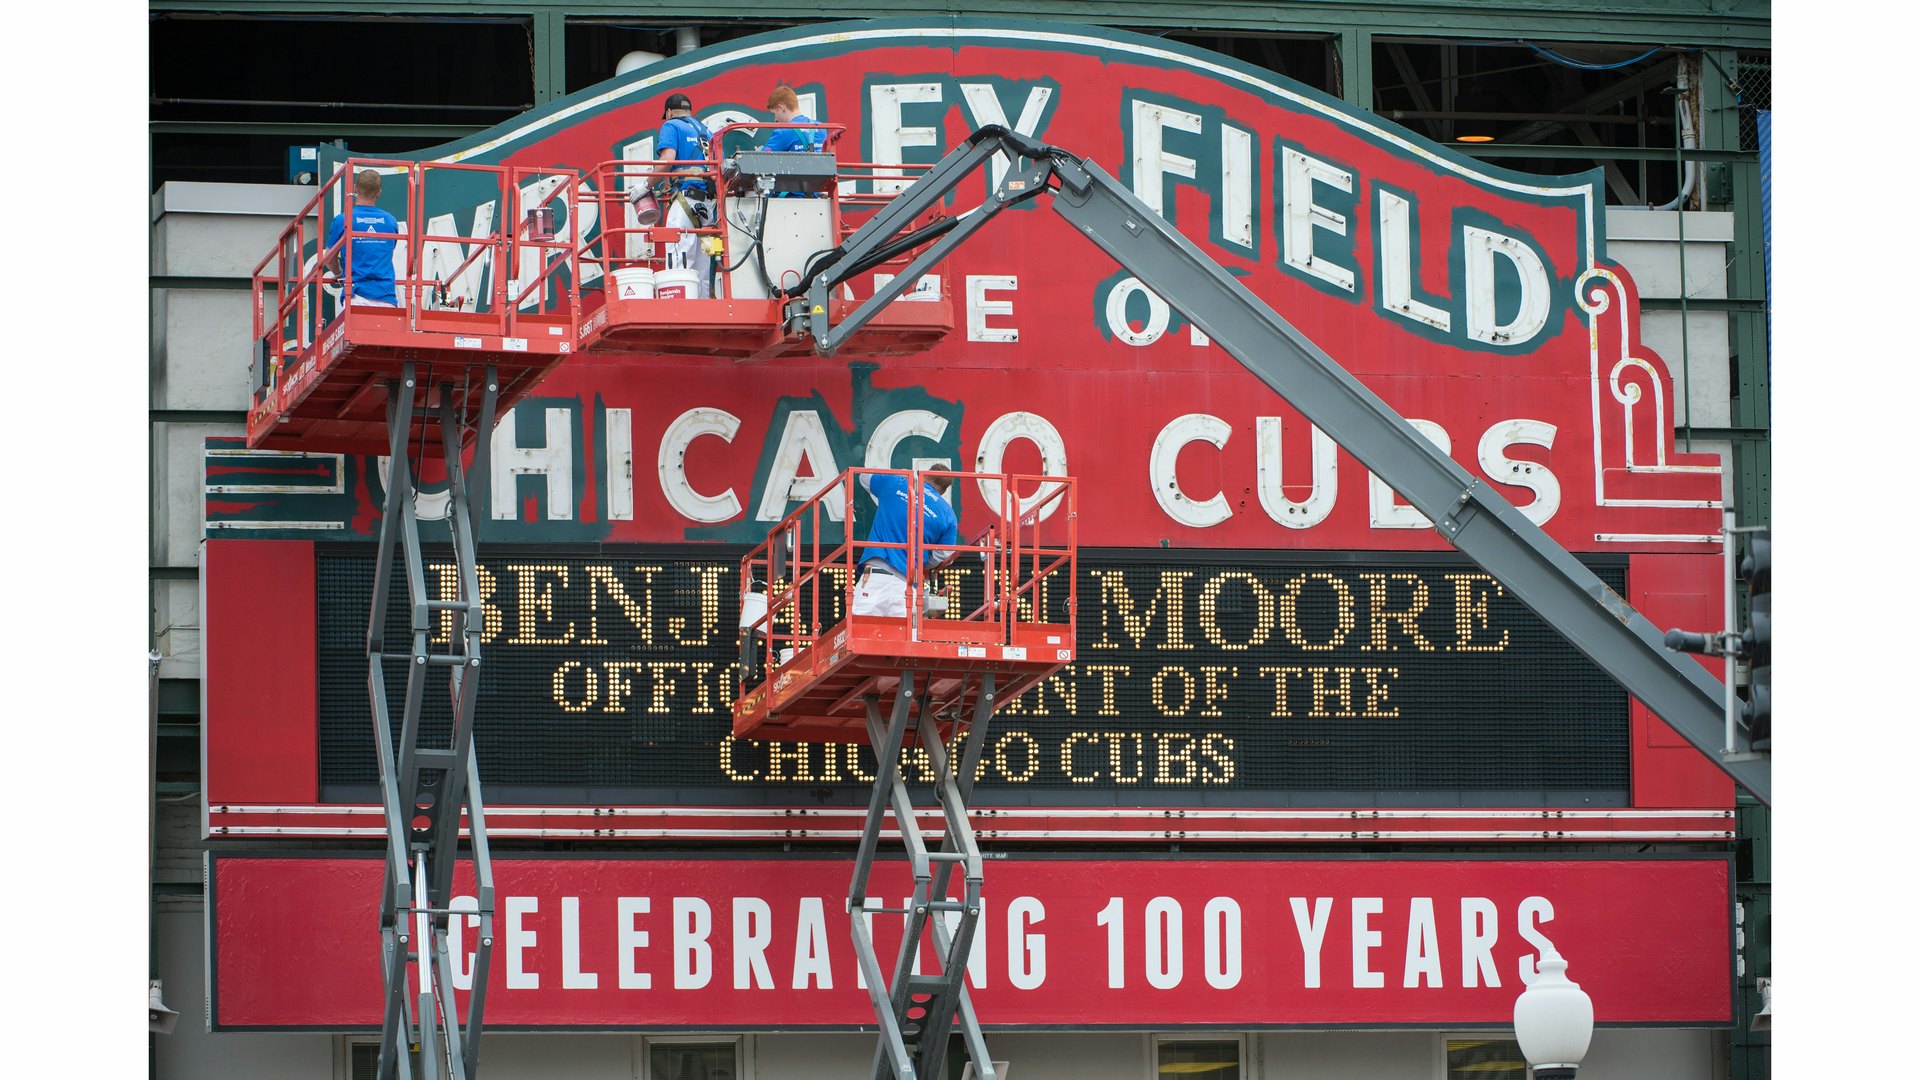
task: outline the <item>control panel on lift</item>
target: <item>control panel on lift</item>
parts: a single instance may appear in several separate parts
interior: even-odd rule
[[[767,125],[721,127],[712,137],[713,157],[695,161],[620,160],[602,163],[590,176],[590,197],[599,199],[601,231],[588,239],[580,254],[590,279],[602,283],[585,294],[579,347],[586,352],[716,356],[746,361],[812,354],[812,342],[787,317],[788,290],[797,287],[815,263],[880,213],[923,167],[843,161],[834,149],[841,127],[823,124]],[[954,329],[953,306],[942,274],[928,274],[920,287],[867,324],[867,330],[839,352],[848,356],[894,356],[918,353],[943,341]],[[826,131],[826,150],[770,152],[743,147],[728,153],[729,144],[785,127]],[[871,273],[829,302],[838,314],[872,295],[875,278]],[[905,268],[904,258],[876,269],[879,276]]]

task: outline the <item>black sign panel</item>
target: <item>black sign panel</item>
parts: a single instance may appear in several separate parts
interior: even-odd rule
[[[1078,662],[997,713],[979,779],[979,804],[1449,805],[1625,804],[1629,780],[1627,695],[1476,566],[1451,556],[1403,553],[1083,551],[1077,576]],[[493,801],[777,804],[864,801],[872,754],[843,746],[762,743],[731,738],[738,551],[707,548],[490,551],[481,560],[487,623],[476,732],[481,774]],[[318,553],[320,761],[324,797],[369,798],[377,779],[363,653],[373,560],[368,548],[343,546]],[[433,680],[425,709],[430,732],[447,724],[444,680]],[[976,569],[949,571],[965,611],[980,588]],[[429,572],[429,590],[451,597],[451,559]],[[1605,583],[1624,593],[1624,564],[1591,564]],[[1058,580],[1042,602],[1061,619],[1070,591]],[[405,605],[394,605],[387,641],[405,641]],[[388,667],[391,700],[400,700],[405,664]],[[435,638],[442,649],[451,618],[437,615]],[[837,618],[837,600],[820,614],[824,626]],[[920,777],[925,762],[909,757],[908,776]]]

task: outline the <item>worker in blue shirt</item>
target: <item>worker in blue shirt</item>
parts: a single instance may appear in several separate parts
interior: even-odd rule
[[[703,227],[714,221],[714,192],[704,160],[711,158],[711,130],[692,115],[692,103],[685,93],[674,93],[665,100],[664,121],[655,140],[660,163],[695,162],[672,169],[663,198],[670,200],[664,223],[667,228],[686,230]],[[698,234],[684,232],[671,250],[678,266],[696,271],[698,297],[711,297],[711,260]]]
[[[397,307],[393,256],[396,241],[349,235],[344,249],[351,267],[352,305]],[[377,205],[381,189],[381,176],[372,169],[359,171],[354,177],[355,203],[352,209],[352,234],[375,233],[396,236],[400,233],[397,219]],[[346,231],[347,213],[334,215],[327,231],[324,248],[331,249]],[[327,268],[339,274],[338,255]]]
[[[783,128],[773,132],[761,149],[771,152],[792,151],[818,151],[823,149],[826,133],[823,129]],[[796,92],[789,86],[776,87],[769,95],[767,106],[778,124],[810,124],[815,122],[810,117],[799,112],[799,104]]]
[[[908,552],[905,548],[865,548],[850,610],[853,615],[905,617],[908,586],[920,587],[921,582],[909,580]],[[957,543],[957,516],[947,496],[953,477],[921,472],[921,517],[920,524],[922,577],[958,555],[951,547]],[[909,478],[895,473],[861,473],[861,481],[876,501],[876,515],[868,535],[869,543],[908,543]],[[928,614],[944,608],[944,597],[929,596]]]

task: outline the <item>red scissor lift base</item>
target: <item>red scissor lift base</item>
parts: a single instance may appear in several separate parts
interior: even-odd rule
[[[779,300],[693,299],[621,299],[614,297],[583,321],[581,347],[584,352],[706,356],[742,360],[766,360],[813,355],[811,338],[785,333]],[[950,300],[904,301],[892,305],[845,342],[834,354],[842,358],[867,358],[911,355],[926,351],[944,340],[954,329]],[[835,300],[832,318],[836,324],[857,302]]]
[[[491,315],[454,312],[421,312],[414,330],[404,309],[351,307],[322,329],[316,345],[284,356],[273,385],[248,413],[248,446],[253,449],[294,450],[378,455],[389,452],[386,422],[387,384],[400,378],[403,365],[412,361],[416,371],[416,405],[429,405],[429,385],[451,380],[457,385],[470,386],[477,402],[485,367],[495,366],[499,381],[497,408],[504,413],[572,353],[574,324],[569,315],[519,316],[515,328],[526,337],[501,336]],[[415,414],[408,442],[428,457],[442,456],[439,438],[427,435],[427,418]]]
[[[970,473],[946,473],[961,485],[989,481],[1002,493],[993,521],[970,541],[929,554],[917,533],[900,545],[821,540],[828,501],[842,502],[837,521],[856,522],[855,490],[863,476],[906,475],[889,470],[851,469],[776,526],[769,539],[742,561],[743,607],[755,581],[771,581],[766,614],[753,623],[764,680],[741,688],[734,704],[734,735],[762,740],[870,743],[868,701],[890,705],[906,672],[914,675],[915,710],[930,708],[942,739],[973,720],[987,674],[993,676],[995,710],[1073,661],[1076,645],[1077,512],[1072,478]],[[956,618],[933,617],[914,610],[907,618],[830,613],[848,610],[858,562],[881,548],[900,548],[915,579],[921,567],[948,551],[981,570],[982,603]],[[917,517],[924,479],[907,480],[910,513]],[[1049,580],[1064,607],[1048,609]],[[837,620],[829,628],[810,629],[826,617]],[[1066,621],[1046,621],[1063,611]],[[775,662],[790,647],[789,659]]]
[[[828,741],[868,743],[866,698],[890,703],[905,670],[916,672],[916,692],[926,694],[944,736],[951,737],[953,725],[971,717],[982,686],[981,674],[994,673],[998,703],[1005,704],[1063,667],[1073,656],[1072,628],[1064,624],[1024,624],[1017,628],[1012,646],[998,641],[997,626],[985,626],[976,643],[910,640],[907,620],[859,616],[849,618],[822,636],[823,645],[803,649],[736,705],[734,733],[738,737],[777,741]],[[938,627],[941,637],[952,637],[967,624]]]

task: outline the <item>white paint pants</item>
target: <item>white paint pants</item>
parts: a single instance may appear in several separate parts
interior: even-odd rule
[[[701,235],[684,232],[672,249],[677,255],[674,264],[694,270],[697,275],[697,298],[711,298],[711,259],[701,247]],[[664,224],[669,228],[687,230],[701,227],[695,220],[686,195],[677,195],[671,200]]]

